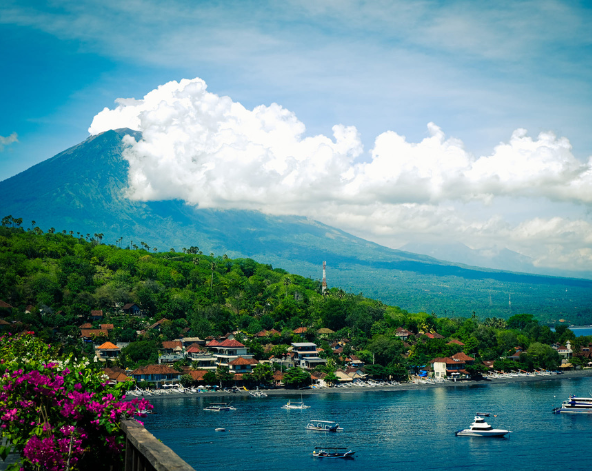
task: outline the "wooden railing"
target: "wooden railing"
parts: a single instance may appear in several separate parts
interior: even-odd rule
[[[121,422],[121,427],[126,435],[125,464],[124,471],[196,471],[191,467],[167,446],[157,439],[135,420],[125,420]]]

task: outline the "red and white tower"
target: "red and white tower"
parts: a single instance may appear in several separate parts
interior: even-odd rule
[[[326,276],[326,263],[324,260],[323,265],[323,271],[322,288],[322,292],[323,296],[325,294],[327,289]]]

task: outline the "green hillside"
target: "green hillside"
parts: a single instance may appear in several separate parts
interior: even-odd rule
[[[556,333],[529,314],[514,315],[507,322],[498,318],[485,319],[435,316],[425,312],[411,313],[358,294],[349,294],[335,287],[323,295],[319,282],[249,259],[232,259],[225,256],[200,255],[197,247],[189,247],[188,253],[158,252],[145,244],[142,249],[132,250],[103,244],[100,232],[89,238],[51,231],[44,233],[36,226],[24,231],[21,220],[5,217],[0,230],[0,269],[3,274],[0,283],[0,314],[4,319],[2,329],[17,332],[30,329],[47,342],[61,344],[61,349],[94,355],[94,344],[80,342],[80,326],[90,321],[97,330],[101,324],[113,325],[96,341],[131,342],[118,361],[121,367],[132,367],[156,362],[163,341],[186,337],[220,336],[233,331],[241,331],[247,346],[258,360],[285,354],[291,342],[307,340],[316,342],[322,349],[321,355],[329,361],[329,369],[343,365],[346,356],[354,353],[366,363],[376,365],[367,372],[379,376],[384,373],[406,376],[408,369],[425,365],[430,358],[452,355],[460,351],[475,354],[480,360],[499,360],[519,349],[529,355],[520,359],[522,365],[504,364],[499,368],[557,367],[558,354],[548,344],[570,340],[576,350],[591,339],[578,339],[564,326],[557,326]],[[141,308],[143,316],[126,315],[121,307],[132,302]],[[405,344],[397,335],[397,328],[408,329],[410,336]],[[103,310],[103,318],[93,320],[92,310]],[[149,328],[160,319],[162,323],[160,330]],[[333,351],[332,341],[339,341],[340,351]],[[302,334],[296,335],[294,329],[305,328]],[[462,343],[449,343],[455,338]]]

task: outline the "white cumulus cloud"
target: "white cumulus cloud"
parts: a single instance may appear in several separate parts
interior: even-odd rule
[[[13,132],[13,133],[6,137],[2,136],[0,136],[0,152],[4,151],[4,147],[13,143],[18,142],[18,137],[16,132]]]
[[[332,136],[306,136],[306,126],[290,111],[277,104],[261,105],[250,110],[229,98],[209,93],[204,80],[196,79],[164,84],[140,99],[118,99],[115,110],[105,109],[95,116],[89,130],[91,134],[126,127],[143,132],[139,142],[128,136],[124,156],[129,162],[129,197],[138,200],[180,199],[202,208],[253,209],[273,214],[299,214],[313,217],[362,236],[394,246],[424,236],[433,238],[443,234],[472,246],[504,239],[510,248],[531,256],[541,265],[553,265],[553,257],[565,265],[592,268],[590,224],[583,219],[538,216],[534,207],[531,217],[510,224],[502,213],[487,217],[466,210],[467,205],[486,207],[499,199],[517,198],[556,204],[572,203],[586,208],[592,201],[592,157],[583,162],[575,158],[568,139],[544,131],[532,139],[523,128],[515,130],[508,141],[500,143],[489,155],[476,157],[466,150],[462,140],[448,136],[434,123],[428,123],[428,136],[416,144],[391,130],[377,136],[373,148],[365,160],[359,133],[354,126],[334,125]]]

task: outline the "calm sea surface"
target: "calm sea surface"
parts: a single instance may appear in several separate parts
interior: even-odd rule
[[[571,394],[591,396],[592,378],[576,378],[532,383],[490,384],[408,391],[344,393],[304,396],[304,402],[312,408],[303,411],[280,409],[290,396],[270,396],[266,398],[232,397],[236,411],[222,412],[202,411],[209,403],[227,400],[202,395],[177,398],[152,398],[156,413],[143,419],[147,429],[196,469],[211,468],[227,470],[301,470],[309,469],[356,470],[464,469],[505,471],[512,470],[590,470],[592,463],[592,416],[555,415],[550,412]],[[469,426],[476,411],[497,414],[486,420],[493,426],[514,431],[508,439],[455,437],[455,431]],[[357,452],[355,460],[323,460],[310,456],[315,446],[349,447]],[[344,432],[330,433],[306,431],[307,419],[335,420],[344,428]],[[226,427],[227,433],[213,431],[217,427]]]
[[[592,327],[574,327],[570,328],[574,333],[576,337],[584,336],[588,336],[592,335]]]

